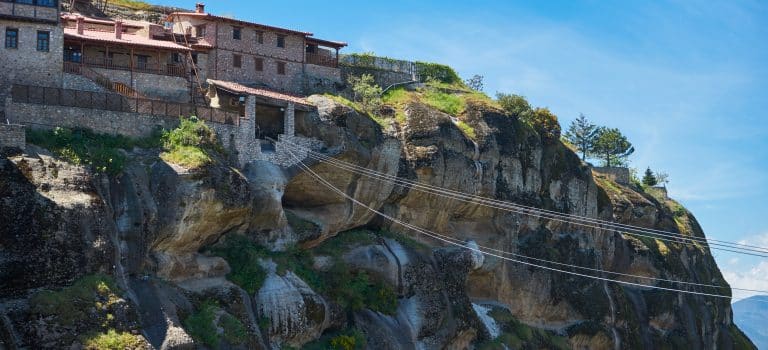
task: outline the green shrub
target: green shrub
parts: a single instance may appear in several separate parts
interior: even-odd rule
[[[223,314],[219,322],[220,325],[223,330],[224,339],[229,343],[233,345],[239,345],[243,344],[248,340],[248,336],[247,331],[245,327],[242,322],[235,317],[229,314]]]
[[[119,149],[129,150],[134,147],[151,148],[160,146],[160,130],[150,137],[139,139],[103,134],[98,134],[86,129],[56,128],[52,130],[36,130],[28,129],[26,137],[28,142],[49,150],[57,156],[73,164],[92,166],[95,171],[112,175],[118,175],[123,169],[127,158]]]
[[[110,329],[105,333],[90,335],[84,339],[83,346],[85,350],[114,350],[137,349],[142,348],[143,344],[142,338],[136,335],[124,332],[118,332],[114,329]]]
[[[358,349],[362,349],[366,348],[366,339],[363,333],[357,330],[348,329],[343,331],[326,333],[318,339],[305,345],[302,349],[307,350],[337,350],[342,349],[347,350]]]
[[[360,103],[360,104],[365,111],[371,114],[375,114],[379,112],[382,102],[382,88],[376,84],[372,75],[364,74],[359,77],[354,77],[356,76],[349,77],[348,81],[352,87],[355,101]]]
[[[536,108],[530,113],[525,115],[522,119],[533,127],[539,134],[545,142],[551,143],[560,139],[561,132],[561,128],[558,121],[557,116],[546,108]]]
[[[179,126],[175,129],[165,133],[163,137],[165,152],[161,154],[161,158],[169,162],[193,169],[201,167],[212,162],[211,154],[214,152],[222,153],[223,149],[217,140],[215,132],[211,129],[202,121],[193,116],[189,118],[182,118]]]
[[[44,316],[55,316],[57,321],[64,325],[75,325],[91,321],[101,322],[106,321],[111,321],[108,314],[110,307],[120,300],[119,291],[113,279],[105,275],[96,274],[83,277],[70,286],[58,291],[42,291],[32,297],[30,303],[32,312]],[[100,320],[95,320],[89,312],[94,307],[98,313]]]
[[[259,263],[259,259],[267,255],[266,250],[258,246],[246,237],[238,235],[230,235],[221,246],[215,247],[211,250],[212,253],[225,259],[229,265],[232,271],[225,277],[229,280],[242,288],[251,295],[257,292],[263,284],[267,276],[266,272]]]
[[[185,319],[183,323],[186,331],[191,335],[193,339],[217,350],[219,346],[219,336],[216,327],[214,323],[218,307],[213,301],[207,300],[197,310],[197,311]]]
[[[351,336],[345,335],[340,335],[333,338],[330,342],[332,349],[339,350],[355,350],[355,338]]]
[[[415,62],[416,68],[421,78],[422,83],[431,80],[435,80],[443,83],[463,86],[463,82],[456,72],[449,66],[441,64],[424,62]]]

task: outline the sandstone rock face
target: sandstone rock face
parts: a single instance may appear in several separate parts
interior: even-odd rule
[[[657,278],[726,285],[707,247],[635,236],[530,215],[515,209],[499,210],[354,173],[312,156],[304,161],[315,173],[356,201],[401,221],[456,239],[456,246],[416,233],[330,190],[298,167],[283,169],[266,162],[255,162],[237,170],[222,160],[193,172],[160,161],[157,150],[133,150],[122,174],[110,178],[58,160],[33,147],[26,155],[0,158],[0,223],[0,245],[0,343],[39,347],[36,337],[25,331],[37,320],[27,304],[36,289],[58,289],[89,273],[111,274],[120,286],[126,302],[137,309],[143,337],[156,348],[212,347],[190,329],[189,319],[205,303],[217,305],[217,317],[228,314],[243,324],[234,335],[217,328],[219,346],[261,349],[295,347],[351,329],[363,332],[369,349],[462,349],[517,338],[517,346],[603,349],[683,347],[697,349],[750,348],[733,324],[728,301],[639,288],[568,275],[521,264],[512,260],[536,263],[526,257]],[[370,118],[320,95],[309,97],[319,111],[298,116],[295,132],[324,141],[322,154],[370,170],[424,184],[560,212],[701,237],[705,237],[694,217],[669,199],[594,176],[588,166],[559,142],[546,142],[531,128],[513,117],[472,107],[461,120],[473,128],[477,137],[470,139],[457,126],[457,118],[413,101],[405,109],[405,121],[383,128]],[[368,309],[345,310],[321,288],[314,289],[298,275],[331,273],[336,262],[388,286],[398,298],[390,315]],[[383,233],[375,239],[337,249],[339,254],[314,255],[302,273],[279,266],[274,254],[320,251],[330,239],[360,227]],[[265,250],[236,251],[234,260],[213,255],[223,235],[244,235]],[[232,282],[245,277],[259,279],[258,269],[264,270],[264,282],[252,294]],[[484,256],[473,250],[489,247],[517,255]],[[40,327],[56,341],[56,330]],[[393,239],[387,232],[411,238]],[[626,282],[650,282],[623,277]],[[526,338],[535,328],[538,336]],[[261,264],[252,263],[256,253]]]

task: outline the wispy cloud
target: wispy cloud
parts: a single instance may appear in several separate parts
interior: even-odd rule
[[[745,272],[733,271],[728,268],[723,269],[722,271],[725,278],[732,287],[763,291],[768,291],[768,262],[764,261],[754,265]],[[768,293],[763,293],[747,291],[740,291],[734,290],[733,295],[734,301],[740,300],[746,298],[756,295],[763,295]]]

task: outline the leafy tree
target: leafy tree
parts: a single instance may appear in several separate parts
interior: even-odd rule
[[[634,153],[635,149],[623,134],[617,128],[612,128],[600,127],[598,130],[598,135],[593,148],[593,153],[602,159],[605,166],[609,167],[624,164],[629,156]]]
[[[642,182],[645,186],[654,186],[658,184],[658,180],[656,176],[652,170],[648,167],[645,172],[643,177]]]
[[[522,119],[526,117],[531,113],[532,113],[533,109],[524,96],[513,94],[497,93],[496,98],[498,102],[501,106],[508,114]]]
[[[477,91],[482,91],[484,86],[484,76],[480,75],[475,74],[475,75],[465,81],[465,84],[471,89]]]
[[[375,84],[374,77],[369,74],[364,74],[359,77],[353,76],[348,79],[354,94],[354,100],[360,103],[364,110],[370,113],[378,112],[379,108],[381,107],[382,101],[381,97],[382,93],[382,88]]]
[[[545,142],[550,143],[560,139],[561,133],[561,128],[559,124],[557,116],[552,113],[548,108],[536,108],[530,113],[522,119],[530,124],[541,136]]]
[[[580,151],[582,155],[582,160],[586,160],[587,154],[591,152],[597,139],[598,133],[598,127],[588,121],[584,115],[580,114],[576,120],[572,121],[564,137]]]

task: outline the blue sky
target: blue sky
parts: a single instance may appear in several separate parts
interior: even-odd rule
[[[267,1],[249,2],[224,0],[207,3],[207,12],[313,32],[317,37],[348,42],[346,53],[368,51],[389,57],[439,62],[451,65],[465,78],[477,73],[485,76],[486,93],[493,94],[498,91],[524,94],[535,106],[546,106],[557,114],[564,128],[581,112],[595,123],[620,128],[638,150],[630,160],[635,168],[650,167],[670,173],[669,193],[693,211],[709,237],[729,241],[745,241],[768,246],[768,207],[765,200],[768,188],[768,1],[480,1],[466,2],[389,0],[385,2],[347,1]],[[719,265],[733,285],[768,290],[768,261],[715,252]],[[161,0],[156,3],[193,8],[193,1]]]

